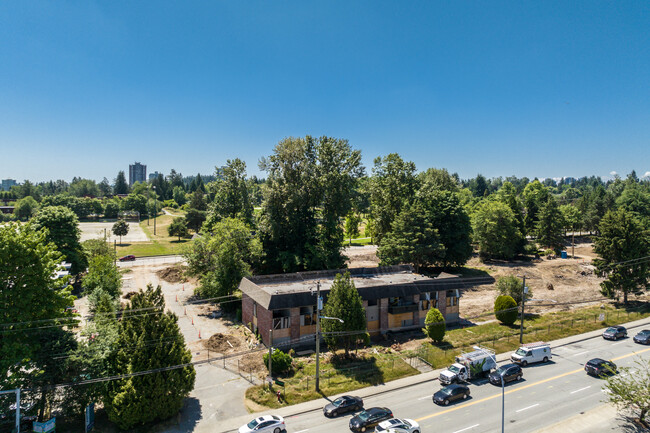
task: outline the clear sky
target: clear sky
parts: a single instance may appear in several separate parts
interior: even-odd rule
[[[368,172],[375,157],[395,152],[416,163],[419,170],[442,166],[466,179],[476,175],[546,177],[625,174],[634,169],[641,175],[650,170],[650,1],[633,1],[381,1],[237,0],[215,1],[4,1],[0,2],[0,178],[38,181],[78,176],[110,180],[136,160],[148,165],[148,172],[210,173],[228,159],[238,157],[247,162],[249,174],[259,174],[258,158],[271,154],[274,145],[286,136],[325,135],[348,139],[354,148],[361,149]]]

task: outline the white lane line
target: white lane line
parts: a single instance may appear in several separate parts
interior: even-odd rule
[[[305,430],[301,430],[295,433],[302,433],[307,431],[310,429],[303,429]]]
[[[592,386],[589,386],[582,388],[571,392],[570,394],[573,394],[587,389],[591,387]]]
[[[430,395],[425,396],[420,398],[418,398],[418,400],[422,400],[432,398]]]
[[[476,424],[474,425],[473,425],[469,427],[459,430],[458,430],[452,433],[458,433],[471,429],[480,425],[481,424]]]
[[[588,351],[584,351],[570,356],[571,357],[573,357],[581,355],[588,353]]]
[[[535,408],[533,407],[539,406],[539,403],[532,405],[515,411],[518,412],[516,413],[527,410],[528,409]]]
[[[613,346],[625,343],[627,341],[622,341],[615,343],[611,344],[611,346]]]

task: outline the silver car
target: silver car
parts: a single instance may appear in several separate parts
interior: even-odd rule
[[[286,426],[282,417],[274,415],[266,415],[254,419],[247,424],[239,428],[238,433],[280,433],[286,430]]]

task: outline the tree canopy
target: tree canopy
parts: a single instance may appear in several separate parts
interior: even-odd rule
[[[517,254],[518,248],[522,242],[522,235],[519,230],[517,221],[511,209],[505,204],[499,201],[484,201],[477,208],[473,216],[473,229],[474,239],[477,243],[479,247],[479,252],[481,256],[489,258],[511,259]]]
[[[87,259],[80,242],[80,235],[79,222],[77,217],[70,209],[60,206],[50,206],[42,208],[32,220],[33,224],[36,229],[47,229],[46,239],[54,244],[63,255],[66,261],[71,263],[71,273],[76,274],[86,269],[87,265]]]

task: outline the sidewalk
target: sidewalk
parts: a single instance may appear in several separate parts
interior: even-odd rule
[[[607,404],[603,405],[574,416],[547,427],[535,431],[534,433],[573,433],[612,432],[623,432],[632,433],[645,431],[641,427],[634,424],[618,414],[614,406]]]
[[[355,390],[354,394],[363,398],[397,390],[430,381],[437,381],[442,368],[434,371],[413,376],[370,387]],[[579,415],[580,419],[585,426],[585,430],[568,430],[560,426],[567,422],[574,422],[573,418],[562,421],[556,426],[548,428],[554,428],[558,430],[540,430],[539,432],[567,433],[592,431],[607,431],[601,426],[606,425],[619,425],[611,423],[616,421],[616,412],[608,412],[603,410],[603,419],[599,418],[599,424],[584,423],[585,415]],[[313,411],[320,411],[329,401],[324,398],[318,399],[274,410],[272,412],[285,418]],[[272,411],[263,411],[265,412],[251,414],[230,419],[220,423],[218,432],[232,432],[256,417],[267,414]],[[559,347],[594,338],[600,338],[602,329],[549,342],[552,348]],[[650,317],[624,324],[629,329],[650,325]],[[495,355],[499,364],[510,360],[510,352]],[[209,431],[197,428],[194,433],[206,433]],[[332,401],[339,395],[329,396]],[[213,425],[209,432],[216,432]],[[575,421],[577,427],[581,422]],[[623,431],[619,428],[613,431]]]

